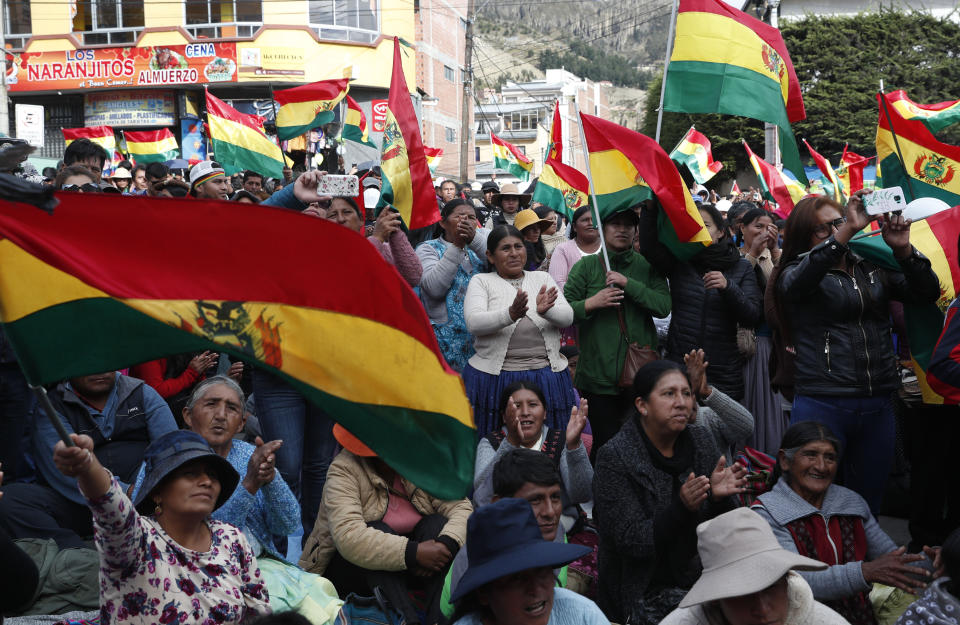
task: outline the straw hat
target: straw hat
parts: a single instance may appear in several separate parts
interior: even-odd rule
[[[531,194],[525,194],[520,192],[519,188],[516,184],[510,183],[504,185],[499,192],[495,193],[492,199],[492,203],[498,207],[502,207],[501,198],[505,196],[513,196],[519,198],[521,206],[526,206],[529,202],[531,198]]]
[[[697,529],[699,554],[703,565],[703,572],[698,580],[680,603],[679,607],[684,608],[721,599],[749,595],[769,587],[790,570],[822,570],[828,568],[827,564],[797,554],[781,547],[767,522],[749,508],[739,508],[700,524]]]
[[[540,219],[533,209],[525,209],[517,212],[515,217],[514,226],[515,227],[522,232],[525,228],[539,224],[542,228],[546,228],[553,224],[553,221],[546,219]]]
[[[108,177],[111,179],[131,179],[132,177],[131,172],[125,168],[119,167]]]

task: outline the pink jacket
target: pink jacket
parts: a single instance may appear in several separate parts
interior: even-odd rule
[[[386,261],[395,266],[402,277],[413,287],[419,286],[422,274],[422,265],[407,237],[402,231],[396,231],[391,236],[389,243],[384,243],[372,235],[367,237],[368,241],[377,248]]]
[[[571,268],[583,257],[578,247],[575,239],[570,239],[558,245],[554,250],[549,262],[549,273],[562,292]]]

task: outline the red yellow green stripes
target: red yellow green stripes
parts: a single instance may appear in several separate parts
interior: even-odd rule
[[[888,105],[885,110],[879,93],[877,97],[880,109],[876,140],[878,171],[878,180],[882,178],[882,187],[901,186],[911,200],[922,197],[937,197],[952,206],[960,203],[960,147],[939,142],[919,119],[908,120],[901,117],[897,111]],[[896,143],[892,133],[896,133]]]
[[[776,212],[785,219],[793,209],[795,204],[807,193],[799,184],[753,153],[748,144],[744,140],[743,144],[755,172],[759,178],[764,195],[770,200],[777,203],[778,207]]]
[[[180,152],[176,139],[169,129],[163,129],[152,131],[124,131],[123,135],[127,146],[127,153],[138,163],[163,162],[174,159],[179,158]]]
[[[274,92],[273,97],[277,104],[276,121],[277,133],[280,140],[287,140],[301,135],[312,129],[334,121],[335,117],[334,109],[347,94],[349,87],[349,79],[343,79],[320,81]]]
[[[514,145],[498,137],[491,132],[491,146],[493,154],[494,167],[508,171],[512,175],[523,181],[529,180],[533,164],[532,160],[525,155]]]
[[[597,197],[597,208],[602,220],[608,215],[631,207],[655,194],[667,219],[661,225],[660,240],[666,244],[670,241],[678,242],[670,250],[679,257],[689,258],[711,243],[711,238],[704,225],[699,212],[677,169],[664,150],[651,138],[595,116],[580,114],[589,155],[593,189]],[[672,236],[665,236],[662,226],[667,226],[672,232]]]
[[[460,378],[445,364],[428,321],[413,292],[362,238],[343,237],[337,225],[296,214],[255,206],[239,212],[227,205],[124,197],[107,204],[79,194],[64,194],[53,217],[31,207],[5,204],[0,223],[0,316],[30,379],[39,383],[128,365],[174,353],[202,349],[224,350],[285,378],[417,484],[442,497],[463,496],[472,479],[475,432]],[[241,249],[271,241],[283,242],[239,272],[222,272],[222,261]],[[108,232],[98,232],[101,223],[115,224]]]
[[[435,172],[443,156],[443,148],[435,148],[424,146],[424,153],[431,173]]]
[[[696,182],[702,185],[722,169],[722,163],[713,160],[710,141],[706,136],[691,127],[670,154],[670,158],[675,162],[686,165]]]
[[[574,168],[549,157],[544,164],[533,194],[532,201],[545,205],[571,219],[575,211],[582,206],[589,204],[589,182],[583,174]]]
[[[364,113],[360,106],[350,95],[345,96],[346,106],[346,111],[341,133],[341,139],[364,144],[370,147],[376,147],[369,138],[366,120]]]
[[[960,100],[947,101],[934,104],[919,104],[910,99],[904,90],[898,90],[885,95],[889,106],[897,110],[901,117],[908,120],[915,119],[922,122],[933,134],[960,121]]]
[[[863,188],[863,172],[870,159],[859,155],[848,150],[846,143],[841,157],[840,166],[837,171],[837,175],[847,193],[852,194]]]
[[[112,173],[122,158],[118,151],[114,131],[111,126],[98,126],[94,127],[74,128],[62,128],[61,131],[65,141],[65,145],[70,145],[74,140],[85,138],[101,146],[106,152],[108,156],[104,164],[102,175],[105,177]]]
[[[391,84],[388,99],[386,121],[381,150],[381,195],[377,207],[381,209],[391,207],[396,209],[409,229],[426,227],[439,221],[440,215],[432,180],[424,151],[419,122],[414,111],[401,62],[399,38],[394,37],[394,54]]]
[[[290,163],[276,143],[266,136],[261,119],[242,113],[207,92],[206,97],[208,131],[213,147],[215,159],[222,164],[227,174],[231,174],[246,170],[251,170],[269,177],[282,178],[284,166]]]
[[[842,183],[827,159],[815,151],[804,138],[804,143],[814,161],[817,165],[819,170],[825,175],[833,187],[834,191],[834,200],[841,204],[845,201]]]

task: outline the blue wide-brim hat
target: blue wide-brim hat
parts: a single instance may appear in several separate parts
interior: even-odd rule
[[[166,434],[151,443],[145,451],[145,472],[144,479],[134,501],[135,508],[141,515],[151,515],[156,506],[149,496],[156,487],[172,472],[187,462],[200,458],[205,458],[215,470],[222,489],[213,509],[219,508],[232,495],[241,477],[227,460],[216,454],[204,438],[195,432],[184,430],[177,430]]]
[[[524,499],[506,498],[480,508],[470,516],[467,526],[467,552],[468,568],[451,594],[450,601],[455,602],[477,589],[499,578],[530,569],[542,567],[555,568],[569,563],[589,553],[591,549],[585,546],[544,541],[530,504]]]

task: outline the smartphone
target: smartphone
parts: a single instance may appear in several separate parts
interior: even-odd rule
[[[319,181],[317,189],[317,194],[322,196],[324,195],[336,197],[355,197],[359,195],[359,178],[355,175],[332,175],[328,174],[323,176]]]
[[[902,211],[907,208],[907,204],[903,190],[900,186],[879,189],[874,189],[872,193],[863,195],[863,201],[867,214],[874,215]]]

